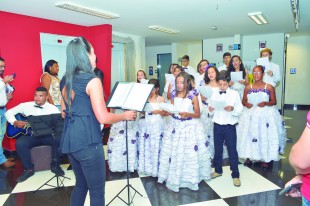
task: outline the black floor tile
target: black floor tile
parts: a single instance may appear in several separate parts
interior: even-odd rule
[[[211,200],[220,199],[219,195],[215,192],[203,181],[199,185],[199,191],[192,191],[186,188],[182,189],[177,193],[170,190],[163,184],[157,183],[157,178],[151,177],[142,177],[141,180],[152,205],[153,206],[174,206],[199,202]]]
[[[279,196],[278,194],[280,190],[274,190],[276,191],[271,191],[252,194],[228,198],[225,198],[224,201],[230,206],[299,206],[301,205],[301,201],[300,199],[296,199],[284,196]]]
[[[41,190],[36,193],[30,192],[11,194],[5,203],[4,206],[66,206],[70,205],[70,197],[73,187],[65,187],[67,188]]]

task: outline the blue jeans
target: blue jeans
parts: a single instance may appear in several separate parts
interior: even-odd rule
[[[104,196],[105,188],[106,170],[104,154],[103,147],[102,143],[90,145],[86,148],[76,152],[68,154],[76,179],[76,184],[71,195],[71,206],[83,206],[84,204],[87,192],[89,189],[90,197],[90,206],[105,206],[105,201]]]
[[[306,199],[306,198],[302,196],[302,206],[310,206],[310,201]]]
[[[215,150],[214,161],[215,172],[221,174],[223,173],[222,167],[223,151],[223,145],[225,140],[225,142],[227,147],[229,158],[230,165],[230,169],[232,172],[231,176],[233,177],[231,178],[239,178],[240,174],[239,175],[238,162],[238,155],[236,147],[236,139],[237,141],[236,129],[235,125],[221,125],[214,123],[214,146]]]
[[[6,132],[6,119],[4,115],[4,114],[6,111],[5,107],[4,109],[0,109],[0,164],[1,164],[7,161],[7,160],[4,154],[3,153],[2,143],[4,136]]]

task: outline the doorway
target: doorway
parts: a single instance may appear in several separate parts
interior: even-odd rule
[[[157,54],[157,78],[160,84],[160,94],[161,96],[164,89],[165,83],[165,73],[168,73],[169,69],[169,65],[170,66],[172,61],[172,57],[171,53],[166,53],[164,54]]]

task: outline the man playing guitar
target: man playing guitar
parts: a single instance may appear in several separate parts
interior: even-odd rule
[[[52,155],[54,155],[52,159],[51,166],[51,171],[59,175],[64,175],[64,171],[59,167],[59,156],[57,151],[60,143],[60,139],[54,139],[52,135],[38,136],[31,136],[23,135],[17,138],[16,145],[16,151],[21,161],[24,168],[24,172],[21,176],[17,178],[17,182],[23,182],[34,174],[34,166],[31,159],[30,149],[37,146],[44,145],[48,145],[52,146]],[[20,113],[27,117],[31,115],[36,116],[54,114],[60,113],[57,107],[47,102],[47,97],[48,93],[45,87],[38,87],[35,92],[34,97],[34,101],[30,102],[22,103],[9,110],[4,114],[8,122],[18,128],[24,128],[28,122],[24,121],[16,120],[15,115]]]

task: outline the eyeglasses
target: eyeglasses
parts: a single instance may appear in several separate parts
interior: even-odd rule
[[[255,75],[259,75],[263,73],[264,72],[252,72],[254,76]]]

